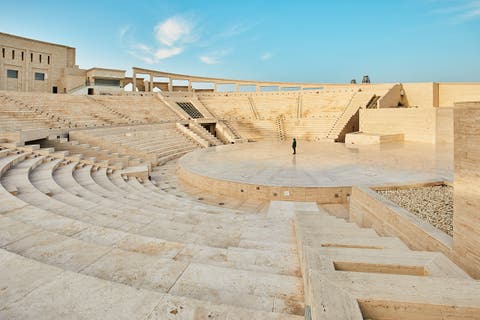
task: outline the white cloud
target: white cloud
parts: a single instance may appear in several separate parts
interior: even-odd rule
[[[159,48],[155,53],[155,55],[156,59],[161,60],[169,58],[179,54],[182,53],[183,49],[184,48],[177,47],[174,47],[170,48]]]
[[[463,1],[455,2],[458,4],[454,6],[441,7],[434,10],[433,12],[438,14],[447,15],[452,15],[452,21],[456,23],[464,22],[473,19],[480,18],[480,1],[477,0],[473,1]]]
[[[162,44],[170,47],[175,45],[178,43],[188,43],[194,41],[194,36],[193,32],[194,27],[192,23],[184,18],[180,16],[175,16],[169,18],[155,26],[155,35],[158,42]]]
[[[270,59],[272,58],[272,54],[269,52],[267,52],[263,54],[260,57],[260,59],[265,61]]]
[[[200,56],[200,59],[203,63],[211,65],[216,64],[220,63],[219,62],[216,58],[209,56],[203,55],[205,56]]]
[[[231,51],[231,49],[226,49],[222,50],[219,50],[211,52],[207,54],[205,54],[199,57],[200,61],[206,64],[212,65],[221,63],[222,59],[228,55]]]
[[[165,59],[181,54],[189,44],[195,41],[198,31],[192,19],[187,19],[178,15],[166,19],[158,23],[153,29],[153,33],[155,40],[154,45],[148,45],[134,41],[132,35],[132,29],[130,25],[123,26],[118,30],[120,39],[128,48],[128,53],[134,57],[148,64],[153,64],[158,63]]]

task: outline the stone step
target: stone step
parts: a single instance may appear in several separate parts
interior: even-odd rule
[[[0,318],[11,319],[17,318],[28,319],[47,319],[78,318],[79,314],[91,319],[171,319],[172,317],[182,319],[225,319],[229,318],[244,319],[298,319],[303,319],[292,315],[269,312],[263,312],[203,301],[135,288],[67,271],[24,258],[0,249],[0,269],[6,271],[0,274],[0,281],[6,289],[2,290],[0,302]]]
[[[212,266],[203,264],[191,263],[168,293],[203,300],[234,305],[247,308],[265,311],[270,311],[300,315],[304,315],[303,296],[303,287],[301,278],[279,275],[275,275],[242,270],[233,270],[226,268]]]

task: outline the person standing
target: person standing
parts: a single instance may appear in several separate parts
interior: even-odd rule
[[[293,138],[292,147],[294,156],[296,153],[296,149],[297,143],[295,138]]]

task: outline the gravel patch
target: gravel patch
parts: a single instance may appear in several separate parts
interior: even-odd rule
[[[453,235],[453,188],[449,186],[443,185],[442,186],[422,187],[418,188],[391,190],[382,190],[376,191],[388,199],[407,210],[421,219],[429,223],[433,226],[451,236]]]

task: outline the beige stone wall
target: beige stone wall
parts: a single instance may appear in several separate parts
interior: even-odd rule
[[[436,111],[436,143],[453,143],[454,131],[453,108],[437,108]]]
[[[405,94],[404,98],[404,102],[406,106],[415,106],[421,108],[429,108],[438,106],[438,84],[434,83],[405,83],[402,84]]]
[[[455,105],[454,114],[454,127],[455,133],[454,150],[455,168],[454,191],[454,216],[453,220],[454,226],[453,232],[454,242],[454,250],[457,262],[462,265],[464,269],[477,279],[480,279],[480,102],[474,103],[460,103]]]
[[[439,83],[439,107],[454,107],[455,102],[468,101],[480,101],[480,83]]]
[[[373,228],[380,236],[395,236],[400,238],[407,246],[413,250],[428,251],[438,251],[444,253],[447,257],[452,257],[452,237],[430,225],[406,210],[378,194],[377,192],[366,187],[352,187],[349,209],[350,214],[349,219],[353,222],[362,227]]]
[[[377,103],[379,108],[384,108],[397,107],[399,102],[401,101],[401,95],[402,85],[398,84],[396,84],[384,95],[379,99]]]
[[[390,108],[386,109],[366,109],[360,110],[360,131],[365,133],[388,134],[394,134],[403,133],[405,140],[410,141],[433,143],[436,141],[436,109],[432,108]]]
[[[244,199],[288,201],[311,201],[321,203],[345,203],[350,192],[351,187],[302,187],[280,186],[257,185],[253,184],[218,179],[205,176],[192,171],[184,167],[180,163],[176,173],[180,181],[188,185],[220,195]]]
[[[57,86],[59,93],[63,92],[64,84],[62,80],[64,69],[75,65],[75,49],[68,47],[24,38],[2,33],[0,33],[0,90],[32,91],[51,92],[53,86]],[[18,70],[18,79],[7,78],[7,70]],[[34,79],[34,72],[45,73],[45,80],[42,81]]]

